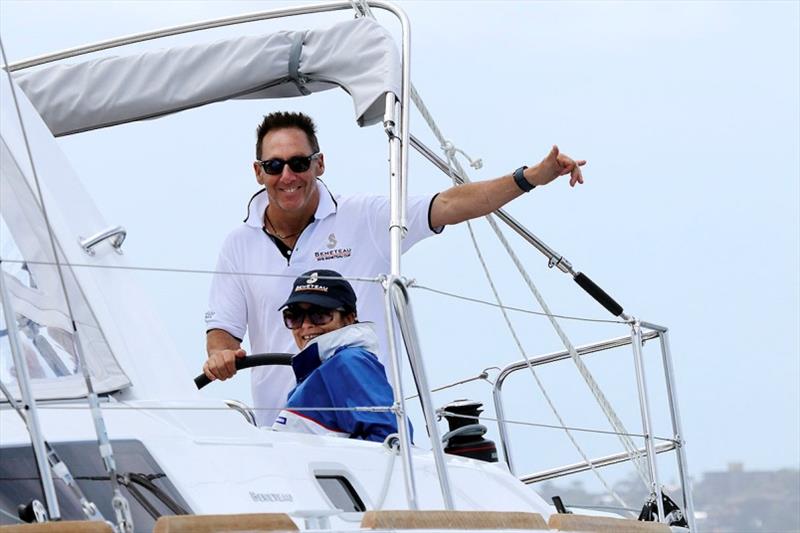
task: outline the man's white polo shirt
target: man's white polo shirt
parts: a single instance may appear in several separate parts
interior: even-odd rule
[[[324,185],[318,180],[319,202],[313,221],[303,230],[288,260],[263,230],[263,214],[268,204],[268,196],[263,190],[251,199],[245,223],[230,233],[224,242],[218,258],[217,273],[212,280],[206,321],[207,329],[222,329],[241,340],[248,333],[251,353],[296,353],[297,349],[290,331],[284,326],[279,308],[289,295],[294,279],[304,272],[318,268],[335,270],[345,277],[372,277],[389,272],[389,202],[388,197],[361,195],[334,198]],[[251,386],[257,422],[263,426],[271,425],[295,384],[293,371],[287,366],[265,366],[251,369]],[[356,293],[359,320],[375,322],[380,344],[379,358],[388,371],[389,366],[382,287],[377,283],[350,281]],[[407,217],[408,232],[403,242],[403,252],[420,240],[436,233],[429,227],[429,209],[435,195],[408,198]]]

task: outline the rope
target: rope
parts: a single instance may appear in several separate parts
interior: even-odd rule
[[[606,416],[617,433],[627,433],[586,367],[579,358],[573,346],[560,327],[507,241],[491,215],[486,215],[486,219],[518,269],[564,344]],[[454,166],[467,183],[470,179],[457,159],[452,144],[445,140],[435,121],[416,90],[412,84],[411,98],[444,149],[448,162],[448,171],[453,182],[457,184],[453,171]],[[504,307],[499,307],[515,343],[526,362],[533,377],[554,415],[562,427],[566,425],[529,360]],[[575,448],[610,495],[624,507],[628,506],[591,463],[587,455],[568,429],[563,429]],[[470,221],[466,222],[473,245],[498,306],[502,306],[502,302],[491,275],[479,247]],[[641,456],[629,444],[629,438],[618,435],[647,488],[649,484],[641,462]]]
[[[546,302],[528,275],[521,262],[512,249],[497,225],[493,217],[487,215],[487,219],[531,291],[550,320],[551,324],[567,350],[581,375],[612,426],[619,434],[620,440],[646,487],[650,487],[646,467],[643,463],[643,456],[638,451],[631,439],[624,436],[628,433],[624,425],[615,412],[587,367],[580,357],[566,334],[552,315]],[[525,357],[527,364],[533,373],[533,368],[528,358]]]
[[[397,432],[389,435],[384,439],[383,446],[388,450],[389,456],[384,474],[384,478],[380,493],[373,508],[377,511],[382,510],[384,504],[388,493],[393,472],[394,472],[394,465],[396,456],[399,455],[399,440]]]
[[[590,460],[588,455],[578,443],[558,410],[525,351],[506,310],[501,308],[501,312],[514,341],[520,353],[523,357],[537,385],[550,409],[562,427],[573,446],[601,483],[612,497],[623,506],[628,506],[625,502],[613,489],[603,476],[599,473]],[[470,236],[484,272],[498,304],[503,304],[476,240],[472,226],[468,223]],[[485,217],[490,220],[490,216]]]

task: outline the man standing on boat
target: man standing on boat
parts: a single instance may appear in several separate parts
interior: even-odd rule
[[[334,269],[349,278],[372,278],[389,271],[389,198],[382,196],[359,195],[345,197],[332,194],[320,179],[326,168],[312,119],[304,114],[278,112],[266,116],[257,131],[256,160],[253,166],[257,182],[264,188],[251,198],[245,223],[231,232],[223,244],[212,283],[206,320],[208,357],[202,369],[209,379],[228,379],[236,373],[235,360],[246,355],[240,344],[247,332],[253,353],[294,351],[294,340],[283,326],[277,309],[295,278],[303,272],[317,268]],[[404,251],[426,237],[440,233],[444,227],[489,214],[536,186],[546,185],[560,176],[569,174],[571,187],[583,181],[580,167],[586,162],[571,159],[554,147],[538,165],[519,168],[512,173],[492,180],[456,186],[434,195],[409,197],[407,203],[407,232],[403,242]],[[251,373],[253,399],[258,425],[271,425],[295,383],[291,369],[279,365],[254,368]],[[353,285],[360,303],[360,318],[376,323],[381,347],[378,355],[382,363],[388,365],[382,287],[376,282],[354,281]]]

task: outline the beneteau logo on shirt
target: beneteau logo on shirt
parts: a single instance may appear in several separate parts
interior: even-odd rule
[[[208,322],[212,320],[215,314],[215,312],[210,310],[205,313],[205,321]]]
[[[314,256],[317,261],[323,261],[340,258],[346,258],[351,256],[352,250],[351,248],[338,248],[324,251],[320,251],[314,252]]]
[[[324,261],[334,259],[351,257],[352,248],[336,248],[338,242],[334,232],[328,235],[328,241],[325,246],[329,249],[314,252],[314,256],[317,261]]]

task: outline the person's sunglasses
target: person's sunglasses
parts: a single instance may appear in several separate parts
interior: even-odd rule
[[[298,307],[288,307],[283,310],[283,317],[285,326],[290,329],[297,329],[301,327],[307,317],[311,323],[316,326],[320,326],[328,324],[333,320],[335,311],[345,311],[342,308],[331,309],[315,306],[305,309]]]
[[[280,175],[287,164],[293,172],[299,173],[307,171],[310,167],[311,161],[316,159],[321,155],[319,151],[307,156],[294,156],[287,160],[276,158],[265,160],[258,160],[256,161],[263,169],[265,173],[272,175]]]

